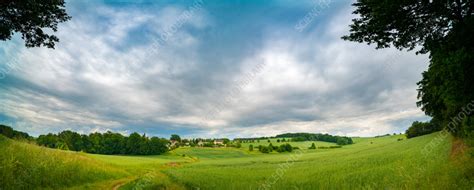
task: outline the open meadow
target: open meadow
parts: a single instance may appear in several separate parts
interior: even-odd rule
[[[472,159],[468,157],[452,137],[442,138],[440,144],[427,152],[422,152],[423,148],[437,137],[439,133],[409,139],[397,140],[404,137],[400,135],[372,138],[354,138],[355,144],[333,149],[307,149],[312,142],[295,142],[294,146],[301,148],[289,153],[272,153],[266,154],[250,150],[244,145],[240,148],[203,148],[181,147],[163,155],[153,156],[123,156],[101,155],[49,149],[24,142],[18,142],[0,136],[0,177],[2,181],[0,189],[10,189],[14,187],[24,189],[32,188],[57,189],[353,189],[469,189],[474,188]],[[314,142],[318,146],[332,144],[324,142]]]

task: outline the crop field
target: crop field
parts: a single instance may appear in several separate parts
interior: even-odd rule
[[[0,137],[0,168],[1,189],[21,188],[26,189],[42,188],[49,189],[353,189],[472,189],[474,185],[473,177],[474,173],[472,159],[461,151],[452,151],[456,144],[452,137],[442,138],[440,143],[428,152],[422,152],[423,148],[437,137],[438,133],[400,141],[401,135],[373,138],[354,138],[355,144],[332,149],[308,149],[312,142],[290,142],[301,149],[288,153],[272,153],[266,154],[248,150],[248,144],[259,145],[255,143],[243,143],[241,148],[202,148],[182,147],[160,156],[115,156],[90,154],[50,149],[23,142],[19,142]],[[333,143],[313,142],[318,146],[329,146]],[[263,145],[269,144],[266,140],[259,143]],[[276,144],[272,138],[272,144]]]

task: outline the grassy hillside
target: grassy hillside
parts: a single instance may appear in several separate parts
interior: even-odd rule
[[[284,138],[270,138],[270,144],[271,142],[273,146],[278,146],[282,144],[290,143],[291,145],[302,149],[306,149],[311,146],[312,142],[313,144],[314,142],[317,147],[321,146],[325,147],[324,146],[328,147],[329,146],[334,146],[338,144],[334,143],[318,141],[313,141],[293,142],[277,142],[278,139],[281,140]],[[261,140],[258,142],[256,141],[252,143],[242,143],[242,147],[246,149],[248,149],[249,145],[253,145],[255,148],[259,146],[259,145],[266,146],[270,145],[266,138],[265,140]],[[285,139],[289,139],[287,138],[285,138]]]
[[[60,189],[73,186],[100,181],[116,179],[126,176],[127,172],[119,168],[113,167],[109,165],[91,158],[82,153],[71,152],[45,148],[30,144],[11,140],[0,135],[0,177],[1,181],[0,185],[0,189],[34,189],[43,188]]]
[[[422,154],[421,149],[437,135],[433,134],[408,140],[396,141],[401,136],[393,136],[378,138],[356,138],[356,143],[339,149],[323,150],[307,150],[299,157],[296,153],[247,155],[219,159],[203,158],[197,163],[183,166],[177,169],[168,169],[164,171],[178,182],[191,188],[198,187],[202,189],[257,189],[264,186],[277,189],[343,189],[357,188],[380,189],[471,189],[474,185],[472,178],[468,179],[465,175],[469,173],[467,164],[473,164],[466,161],[457,163],[450,157],[451,145],[451,138],[442,139],[442,143],[426,155]],[[289,167],[283,167],[279,165],[293,159],[292,157],[298,156],[290,162]],[[192,150],[186,151],[178,150],[182,153],[194,155]]]
[[[42,188],[63,189],[67,188],[76,189],[245,189],[337,189],[345,188],[370,189],[472,189],[474,185],[474,174],[472,158],[462,152],[462,143],[456,140],[453,145],[451,137],[441,139],[439,144],[426,154],[422,152],[423,147],[433,141],[439,133],[398,141],[401,136],[392,136],[377,138],[354,138],[355,144],[335,149],[322,149],[310,150],[306,149],[312,142],[299,142],[290,144],[302,147],[302,152],[264,154],[257,151],[249,152],[246,146],[239,148],[198,148],[182,147],[161,156],[122,156],[96,155],[48,149],[0,137],[0,180],[0,189],[31,189]],[[317,146],[332,145],[316,141]],[[267,145],[266,141],[261,144]]]

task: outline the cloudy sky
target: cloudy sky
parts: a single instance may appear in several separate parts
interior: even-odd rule
[[[413,52],[400,52],[394,49],[375,50],[373,46],[340,40],[340,36],[347,34],[352,15],[351,1],[267,1],[230,1],[220,2],[204,0],[186,1],[149,1],[113,0],[91,1],[67,1],[67,9],[72,18],[69,22],[61,24],[57,36],[61,39],[55,50],[44,48],[25,48],[18,34],[12,41],[0,42],[0,122],[34,135],[71,129],[82,133],[112,131],[124,133],[137,132],[166,137],[173,133],[188,137],[231,137],[269,136],[285,132],[309,132],[356,136],[369,136],[404,131],[413,121],[428,119],[416,106],[416,84],[421,78],[421,72],[427,68],[428,60],[426,55],[417,55]]]

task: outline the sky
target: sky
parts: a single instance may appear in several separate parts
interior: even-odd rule
[[[374,46],[341,40],[341,36],[348,34],[353,12],[352,1],[338,0],[288,1],[253,1],[249,0],[217,1],[199,0],[177,1],[125,0],[79,1],[66,1],[67,12],[73,19],[59,25],[59,31],[55,34],[60,40],[55,49],[26,47],[17,33],[11,41],[0,41],[0,122],[35,136],[42,134],[71,130],[83,133],[112,131],[127,134],[138,132],[153,136],[167,137],[175,133],[185,137],[248,137],[269,136],[289,132],[329,133],[334,135],[367,136],[404,132],[414,120],[429,120],[417,106],[417,83],[428,64],[428,55],[416,55],[414,51],[401,51],[391,48],[377,50]]]

